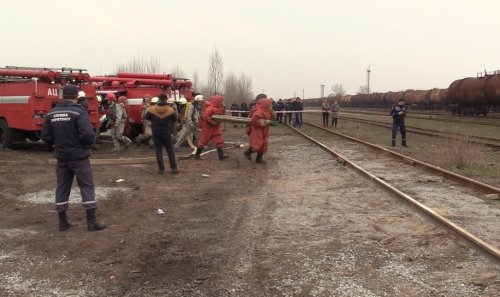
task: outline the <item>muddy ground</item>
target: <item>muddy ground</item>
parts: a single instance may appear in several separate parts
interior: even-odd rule
[[[271,146],[265,166],[243,159],[242,149],[228,150],[229,159],[219,163],[214,153],[206,155],[201,161],[186,159],[179,161],[180,175],[158,175],[156,164],[93,166],[99,208],[97,216],[108,224],[108,230],[90,233],[86,231],[85,214],[80,205],[78,191],[72,194],[69,215],[73,227],[65,232],[57,232],[57,215],[54,210],[55,169],[46,163],[51,153],[37,146],[29,146],[14,150],[0,150],[0,296],[495,296],[500,290],[499,267],[416,214],[408,207],[336,162],[321,150],[312,146],[284,127],[273,128]],[[118,156],[110,154],[110,143],[106,142],[94,153],[93,158],[153,156],[153,151],[145,147],[132,147]],[[242,129],[228,125],[224,134],[227,141],[246,141]],[[190,152],[186,147],[178,155],[185,156]],[[157,214],[159,207],[165,211],[165,215]],[[115,181],[121,178],[126,180],[121,183]]]

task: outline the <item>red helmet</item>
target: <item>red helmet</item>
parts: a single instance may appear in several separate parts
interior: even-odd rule
[[[111,101],[115,101],[116,99],[116,97],[114,93],[111,93],[107,94],[106,98]]]

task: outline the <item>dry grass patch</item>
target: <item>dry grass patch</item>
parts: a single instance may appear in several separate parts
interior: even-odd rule
[[[480,146],[472,142],[468,137],[464,137],[456,135],[454,136],[445,138],[443,145],[436,153],[437,160],[442,165],[462,169],[473,166],[479,166],[479,161],[483,158],[483,153]]]

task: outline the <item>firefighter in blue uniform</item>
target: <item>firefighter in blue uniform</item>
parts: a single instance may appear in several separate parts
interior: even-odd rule
[[[74,177],[76,175],[78,185],[81,193],[83,206],[86,210],[88,231],[97,231],[107,228],[104,224],[96,222],[95,212],[97,207],[95,197],[95,192],[92,174],[92,170],[89,158],[95,135],[87,111],[78,104],[78,87],[74,85],[66,85],[63,89],[63,100],[47,114],[42,131],[42,139],[49,147],[54,148],[54,155],[57,160],[56,174],[57,178],[56,201],[56,208],[59,218],[59,231],[66,231],[70,226],[67,217],[66,211],[69,205],[69,198]]]
[[[407,147],[406,136],[406,131],[405,124],[404,120],[407,112],[404,99],[400,99],[398,102],[398,105],[392,107],[390,114],[393,118],[392,137],[392,143],[391,143],[393,147],[396,146],[396,137],[398,129],[399,129],[401,134],[402,140],[402,146]]]

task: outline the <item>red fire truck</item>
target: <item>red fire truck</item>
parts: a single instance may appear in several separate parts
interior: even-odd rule
[[[80,86],[81,90],[85,92],[88,102],[88,110],[92,124],[96,129],[99,125],[99,115],[95,87],[86,81],[91,77],[85,69],[63,68],[45,68],[8,66],[0,69],[0,148],[7,148],[16,143],[23,143],[28,139],[32,141],[40,141],[40,135],[44,122],[45,115],[62,99],[62,87],[66,84],[74,84]]]
[[[133,139],[142,132],[142,119],[141,115],[143,106],[143,98],[147,93],[153,97],[165,94],[177,101],[179,99],[183,97],[189,100],[193,97],[193,92],[191,88],[192,84],[190,80],[182,78],[176,78],[170,74],[135,73],[127,72],[119,72],[113,76],[102,76],[90,77],[90,81],[94,82],[98,96],[102,97],[101,102],[102,106],[101,113],[106,114],[107,103],[106,100],[106,95],[113,92],[117,97],[122,95],[127,97],[127,111],[129,118],[124,134]],[[105,131],[104,124],[100,131]]]

